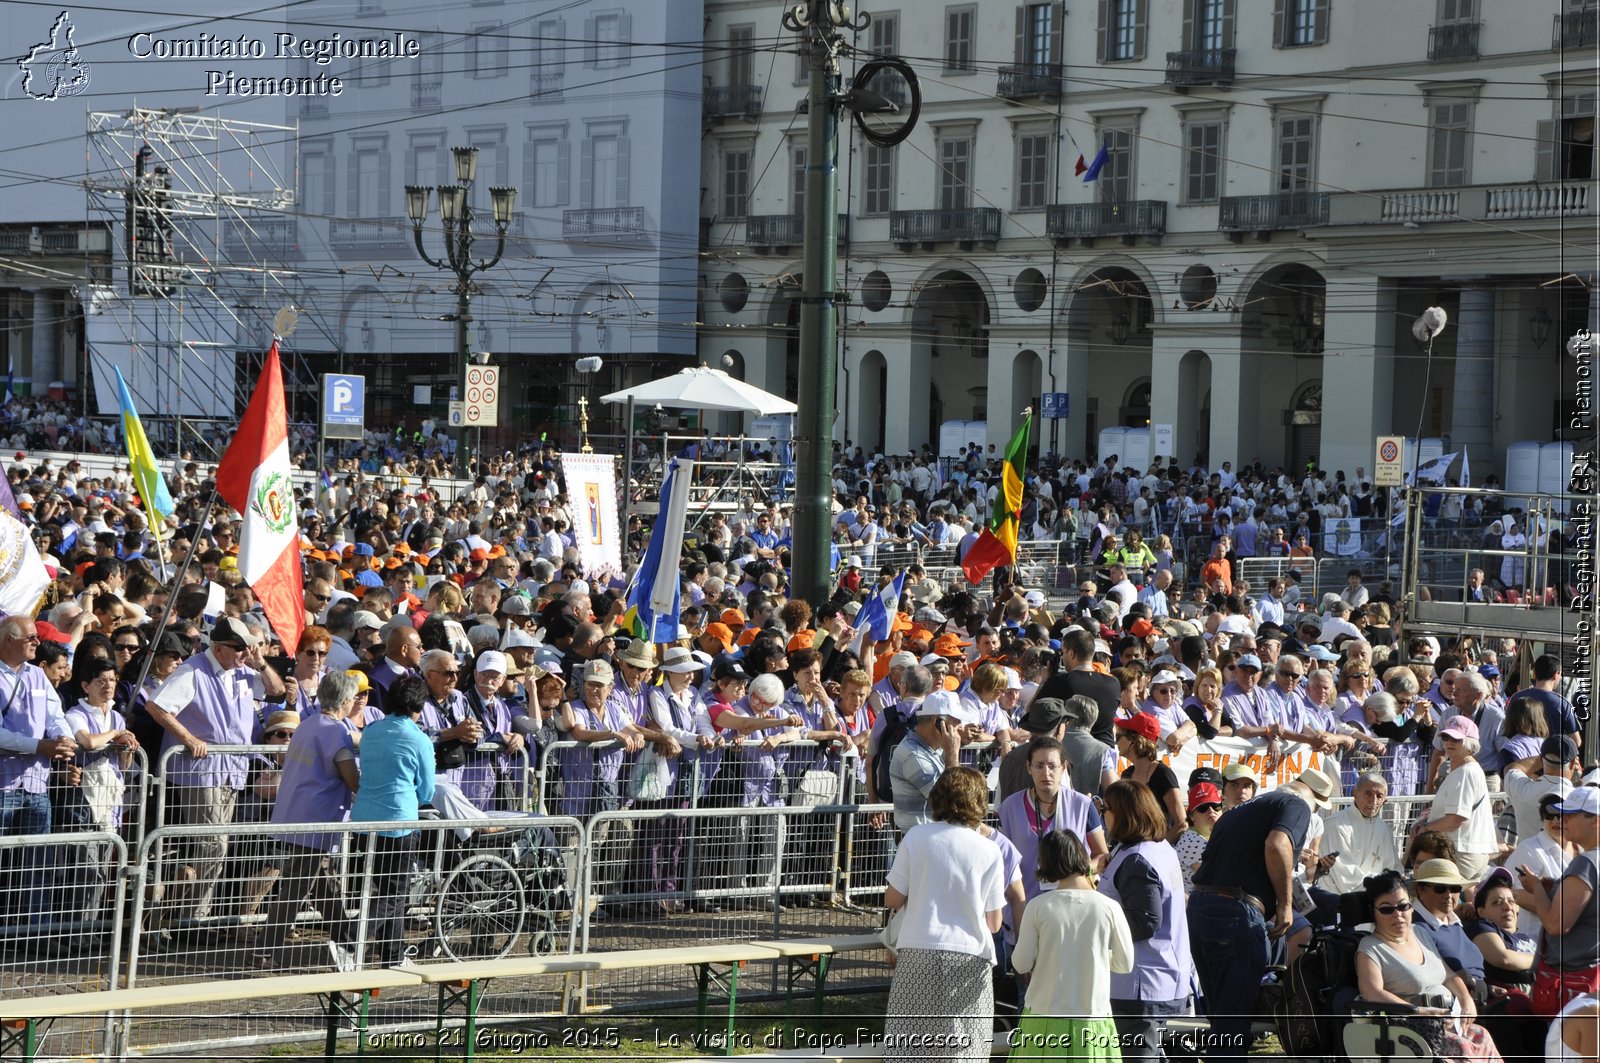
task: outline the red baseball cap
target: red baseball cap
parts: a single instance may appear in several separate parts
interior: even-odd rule
[[[1129,718],[1118,718],[1114,721],[1115,727],[1140,735],[1153,742],[1158,741],[1160,737],[1160,722],[1153,714],[1146,712],[1140,712]]]
[[[36,622],[37,633],[40,639],[54,642],[64,645],[70,645],[71,637],[49,622],[41,620]]]

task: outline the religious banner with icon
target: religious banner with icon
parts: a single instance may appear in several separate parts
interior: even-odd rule
[[[586,576],[605,569],[615,572],[622,571],[621,538],[618,515],[616,457],[610,454],[562,452],[561,457],[562,471],[567,487],[567,496],[572,502],[571,515],[573,524],[570,530]]]

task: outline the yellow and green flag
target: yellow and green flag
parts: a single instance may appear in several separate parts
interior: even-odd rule
[[[1030,409],[1024,413],[1023,421],[1007,445],[1002,472],[1001,490],[995,500],[988,525],[961,561],[961,567],[971,583],[978,584],[993,568],[1015,564],[1023,499],[1026,458],[1030,436],[1032,414]]]
[[[159,469],[128,388],[119,368],[115,368],[123,425],[123,431],[133,479],[148,516],[152,536],[159,540],[161,535],[162,522],[174,512],[175,508],[168,486]]]

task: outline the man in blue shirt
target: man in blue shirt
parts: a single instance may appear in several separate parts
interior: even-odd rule
[[[416,722],[428,697],[428,688],[422,679],[408,676],[395,681],[384,701],[385,718],[366,727],[361,741],[361,785],[351,811],[351,822],[409,821],[418,819],[421,805],[432,801],[435,787],[434,745]],[[369,936],[382,966],[395,966],[405,961],[404,914],[410,872],[415,853],[416,834],[413,829],[383,830],[369,836],[373,865],[373,895]],[[354,969],[358,959],[350,947],[337,941],[329,943],[339,969]]]
[[[1581,747],[1582,740],[1577,720],[1571,704],[1558,690],[1563,676],[1560,659],[1552,655],[1546,654],[1536,658],[1533,664],[1533,683],[1512,697],[1531,697],[1543,707],[1549,735],[1566,735]]]

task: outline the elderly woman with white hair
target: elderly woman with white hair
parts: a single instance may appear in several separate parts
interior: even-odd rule
[[[1462,875],[1470,881],[1479,879],[1499,849],[1494,823],[1494,810],[1489,798],[1485,772],[1475,757],[1480,750],[1479,729],[1469,716],[1459,715],[1450,719],[1439,731],[1448,772],[1437,791],[1429,813],[1419,819],[1412,835],[1430,831],[1442,832],[1455,844],[1456,864]]]
[[[740,807],[779,807],[785,802],[780,783],[787,754],[780,751],[782,745],[800,738],[801,716],[780,710],[786,696],[782,682],[774,673],[756,676],[747,687],[746,696],[731,705],[712,707],[716,715],[712,722],[718,729],[735,733],[733,756],[742,767],[743,784]],[[771,892],[775,887],[775,819],[739,817],[738,837],[734,839],[732,886]],[[775,896],[766,902],[778,907]]]

